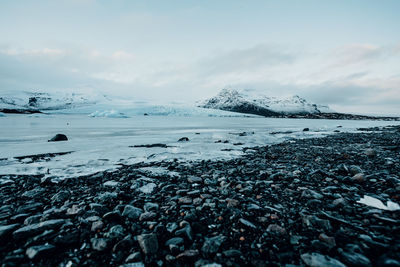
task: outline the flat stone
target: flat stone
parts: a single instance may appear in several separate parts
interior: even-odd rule
[[[257,227],[252,223],[242,218],[238,220],[240,221],[239,222],[245,226],[251,228],[256,229]]]
[[[2,239],[9,235],[10,234],[21,225],[19,224],[13,224],[9,225],[4,225],[0,226],[0,239]]]
[[[318,253],[305,253],[301,255],[301,258],[306,265],[312,267],[346,267],[346,265],[345,265],[339,261],[328,256],[323,255]]]
[[[55,220],[50,220],[26,226],[21,228],[17,230],[13,233],[14,238],[19,239],[27,238],[28,237],[37,235],[41,233],[46,230],[48,230],[55,229],[60,227],[67,222],[67,220],[61,219],[53,219]]]
[[[107,182],[103,183],[103,186],[108,187],[117,187],[119,184],[119,182],[112,180],[110,181],[105,181]]]

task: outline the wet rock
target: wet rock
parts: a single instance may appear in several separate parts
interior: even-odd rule
[[[326,266],[333,267],[346,267],[346,265],[345,265],[339,261],[328,256],[323,255],[318,253],[305,253],[300,256],[303,261],[307,266],[316,267],[328,267]]]
[[[102,228],[103,230],[104,225],[103,221],[99,220],[100,221],[96,221],[92,223],[91,230],[92,231],[96,232],[101,230]]]
[[[109,239],[116,239],[120,238],[124,236],[124,230],[123,226],[119,225],[113,225],[108,232],[104,234],[104,238],[105,237]]]
[[[188,142],[189,140],[189,138],[187,137],[183,137],[179,139],[178,142]]]
[[[219,235],[221,236],[217,236],[210,238],[206,238],[206,239],[201,249],[202,253],[206,256],[211,254],[215,254],[219,249],[221,245],[227,238],[225,236]]]
[[[157,217],[157,213],[153,212],[145,212],[141,214],[139,218],[139,221],[149,221],[155,219]]]
[[[57,193],[51,198],[53,202],[57,203],[61,203],[66,201],[70,196],[70,193],[68,191],[62,190]]]
[[[112,180],[110,181],[105,181],[107,182],[103,183],[103,186],[107,187],[111,187],[112,188],[117,187],[119,186],[119,182]]]
[[[303,131],[309,131],[311,129],[307,128],[304,128]]]
[[[51,252],[55,250],[55,246],[51,245],[47,244],[49,245],[42,245],[30,247],[26,250],[26,255],[27,255],[29,259],[37,259],[42,258],[49,255]]]
[[[257,227],[252,223],[242,218],[238,220],[240,221],[239,222],[243,225],[249,228],[256,229]]]
[[[286,229],[276,224],[270,224],[267,228],[267,232],[277,235],[285,235],[286,233]]]
[[[49,140],[47,141],[49,142],[64,141],[68,141],[68,139],[66,135],[62,134],[57,134]]]
[[[25,238],[39,234],[44,231],[47,230],[57,229],[58,228],[65,224],[67,221],[63,219],[53,219],[55,220],[50,220],[39,223],[26,226],[14,231],[13,235],[15,239],[21,239]]]
[[[145,202],[144,209],[147,212],[153,211],[157,211],[159,208],[159,204],[155,203],[147,202],[146,204]]]
[[[154,234],[143,234],[136,237],[142,250],[146,255],[151,255],[157,253],[158,249],[158,240],[156,235]]]
[[[130,205],[126,205],[123,211],[122,216],[127,218],[131,220],[135,220],[139,219],[140,216],[143,212],[143,210]]]
[[[377,155],[377,151],[375,149],[369,148],[365,150],[364,153],[366,155],[370,157],[373,157]]]
[[[6,240],[3,238],[5,238],[9,235],[16,229],[21,225],[18,224],[13,224],[9,225],[4,225],[0,226],[0,239],[2,240]]]
[[[367,266],[372,266],[371,261],[365,256],[359,253],[353,252],[350,253],[346,252],[342,252],[341,255],[341,259],[347,266],[356,267],[360,267],[364,266],[369,267]]]
[[[135,262],[141,261],[142,259],[141,253],[139,252],[134,252],[128,256],[125,260],[126,263]]]

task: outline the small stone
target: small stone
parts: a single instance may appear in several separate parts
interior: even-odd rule
[[[184,244],[184,239],[179,237],[174,237],[176,238],[172,238],[167,241],[166,240],[165,246],[176,245],[174,246],[179,246],[183,244]]]
[[[55,249],[55,246],[51,245],[41,245],[37,246],[29,247],[26,251],[26,255],[27,255],[29,259],[38,259],[48,255],[51,252]]]
[[[189,138],[187,137],[183,137],[179,139],[178,142],[188,142],[189,140]]]
[[[70,196],[70,193],[67,191],[63,191],[65,190],[61,191],[57,193],[51,198],[53,202],[57,203],[61,203],[66,201]]]
[[[187,178],[187,181],[192,184],[195,183],[202,183],[203,181],[203,179],[201,177],[191,176]]]
[[[182,253],[176,256],[178,257],[175,258],[180,259],[191,259],[195,258],[199,256],[199,252],[196,248],[196,250],[186,250]]]
[[[311,129],[307,128],[304,128],[303,131],[309,131]]]
[[[137,220],[143,212],[143,210],[139,208],[134,207],[130,205],[126,205],[123,211],[122,216],[132,220]]]
[[[238,220],[240,221],[239,222],[245,226],[251,228],[256,229],[257,227],[252,223],[242,218]]]
[[[158,243],[157,236],[154,234],[144,234],[137,236],[137,239],[141,248],[144,254],[145,253],[147,255],[155,254],[158,250]]]
[[[229,208],[238,206],[240,202],[239,201],[235,199],[228,198],[226,199],[227,207],[229,207]]]
[[[357,173],[359,174],[355,174],[352,178],[352,181],[359,183],[363,183],[365,180],[365,175],[362,173]]]
[[[139,252],[135,252],[131,254],[125,259],[125,261],[126,263],[135,262],[141,261],[142,259],[141,253]]]
[[[141,214],[139,218],[139,221],[149,221],[155,219],[157,217],[157,213],[153,212],[145,212]]]
[[[181,204],[192,204],[192,198],[188,197],[182,197],[178,199],[178,202]]]
[[[364,153],[366,155],[370,157],[373,157],[377,155],[377,151],[375,149],[369,148],[365,150]]]
[[[113,225],[108,232],[104,234],[105,237],[111,239],[116,239],[121,238],[124,234],[124,230],[123,226],[119,225]]]
[[[215,254],[219,249],[221,245],[227,238],[225,236],[219,235],[221,236],[217,236],[210,238],[206,238],[205,242],[203,244],[202,249],[201,249],[205,256],[212,254]]]
[[[336,245],[335,238],[333,237],[327,236],[326,234],[322,233],[319,236],[319,240],[323,241],[324,242],[330,246],[331,247],[335,247]]]
[[[105,181],[107,182],[103,183],[103,186],[108,187],[117,187],[119,184],[119,182],[112,180],[110,181]]]
[[[341,254],[341,258],[343,262],[349,266],[364,266],[369,267],[367,266],[372,266],[371,262],[368,258],[363,255],[359,253],[353,252],[350,253],[346,252],[342,252]]]
[[[108,239],[104,238],[92,238],[91,240],[92,248],[97,251],[103,251],[107,248],[108,244]]]
[[[101,230],[104,226],[104,225],[103,221],[99,220],[100,221],[96,221],[92,223],[91,230],[92,231],[96,232]]]
[[[147,202],[146,204],[145,202],[144,209],[144,210],[148,212],[151,211],[157,211],[159,208],[159,204],[155,203]]]
[[[267,228],[267,232],[268,232],[278,235],[285,235],[286,233],[286,229],[276,224],[270,224]]]

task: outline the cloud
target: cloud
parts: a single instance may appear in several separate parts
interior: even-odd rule
[[[260,44],[250,48],[230,51],[199,61],[200,68],[204,68],[205,72],[209,74],[216,74],[232,72],[248,72],[267,67],[274,67],[281,64],[290,64],[294,62],[298,56],[294,53],[288,50],[280,48],[276,46],[264,44]]]

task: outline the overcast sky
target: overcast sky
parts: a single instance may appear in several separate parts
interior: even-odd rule
[[[7,1],[0,1],[0,91],[21,90],[69,90],[79,92],[96,92],[114,95],[127,95],[135,100],[192,102],[214,95],[222,88],[254,89],[270,96],[286,96],[297,94],[313,102],[325,104],[340,112],[400,115],[400,1],[337,0],[333,1],[284,1],[187,0],[177,1],[172,0],[148,1],[120,0],[111,1],[91,0]]]

